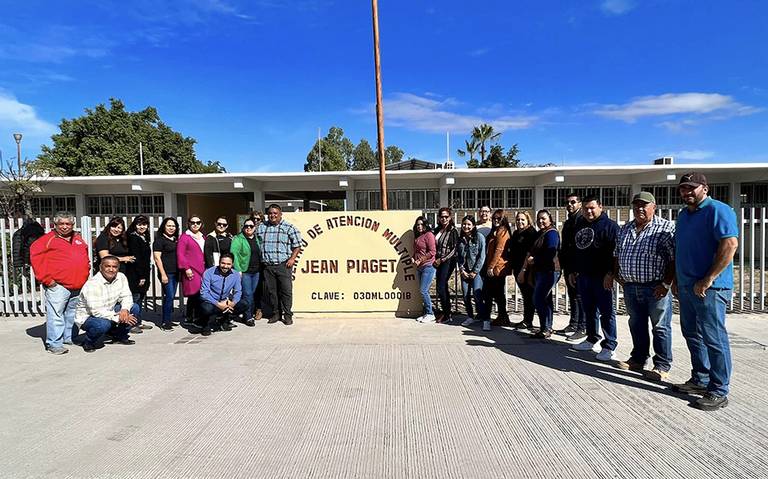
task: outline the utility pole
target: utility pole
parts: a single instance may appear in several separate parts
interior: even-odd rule
[[[21,143],[23,135],[20,133],[14,133],[13,136],[16,142],[17,146],[17,163],[18,167],[17,174],[20,179],[22,174],[21,167],[22,169],[21,151]]]
[[[142,175],[143,177],[144,171],[144,166],[143,151],[143,147],[141,142],[139,142],[140,165],[140,175]]]
[[[386,175],[386,169],[384,143],[384,129],[383,106],[380,57],[378,14],[378,9],[377,0],[372,0],[373,31],[374,41],[375,74],[376,90],[376,107],[378,138],[377,143],[379,154],[379,164],[381,200],[381,206],[382,210],[388,210]]]

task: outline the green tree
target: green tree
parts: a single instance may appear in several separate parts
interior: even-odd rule
[[[481,163],[485,162],[486,156],[486,144],[495,142],[500,138],[501,134],[500,132],[495,132],[493,126],[485,123],[478,126],[475,126],[472,133],[472,137],[480,144],[480,157]]]
[[[42,146],[42,151],[34,165],[36,169],[69,176],[110,175],[140,174],[139,142],[143,143],[144,163],[144,174],[155,174],[218,173],[226,170],[217,162],[203,163],[196,158],[194,147],[196,140],[178,133],[162,122],[155,107],[148,107],[138,112],[127,111],[122,101],[111,97],[109,107],[99,103],[94,109],[86,109],[83,116],[69,120],[63,119],[59,126],[60,132],[52,136],[53,146]]]
[[[468,168],[478,168],[480,165],[475,158],[475,156],[479,148],[479,145],[475,137],[473,137],[469,140],[465,140],[465,149],[458,149],[457,154],[461,157],[470,156],[466,163]]]
[[[367,140],[361,139],[359,143],[355,148],[353,152],[353,164],[351,169],[360,171],[373,170],[378,169],[378,162],[373,150]]]
[[[390,145],[385,147],[385,164],[389,165],[390,164],[396,163],[401,161],[404,155],[404,151],[400,148],[394,145]],[[376,157],[376,169],[378,169],[378,149],[377,147]]]
[[[480,167],[485,168],[511,168],[518,167],[520,162],[517,158],[519,151],[517,144],[514,145],[505,153],[501,145],[496,144],[492,146],[486,159],[481,163]]]
[[[348,170],[354,163],[354,145],[349,139],[345,137],[343,129],[333,126],[325,137],[315,142],[312,148],[308,153],[303,171],[339,171]],[[322,164],[319,162],[322,157]]]

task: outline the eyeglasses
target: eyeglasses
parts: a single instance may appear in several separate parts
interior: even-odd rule
[[[500,217],[493,217],[492,220],[495,221],[501,221],[502,218]]]
[[[255,227],[255,225],[251,224],[246,224],[245,223],[244,228],[246,228],[250,229]]]
[[[198,225],[202,224],[202,221],[189,221],[190,225]]]
[[[229,225],[226,223],[222,223],[218,222],[220,223],[216,223],[216,226],[222,227],[226,227]]]

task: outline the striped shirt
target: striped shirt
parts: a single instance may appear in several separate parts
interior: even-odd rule
[[[81,326],[90,316],[110,320],[117,323],[119,318],[119,313],[114,311],[115,305],[120,304],[122,309],[130,310],[133,304],[133,298],[126,275],[119,272],[113,281],[109,282],[102,276],[101,272],[98,272],[88,280],[81,290],[75,314],[75,322]]]
[[[259,224],[257,231],[257,235],[261,243],[262,261],[267,264],[279,264],[288,260],[292,254],[293,249],[301,246],[301,237],[299,231],[291,224],[281,220],[278,224],[274,225],[266,221]]]
[[[653,220],[639,232],[636,229],[635,220],[627,223],[621,228],[617,240],[614,255],[618,260],[620,277],[626,282],[633,283],[646,283],[663,280],[667,265],[674,260],[674,245],[675,223],[655,215]]]

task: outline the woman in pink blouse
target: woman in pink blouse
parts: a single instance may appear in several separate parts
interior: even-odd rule
[[[181,278],[181,285],[182,293],[187,299],[187,305],[185,313],[187,323],[192,323],[195,317],[199,317],[200,292],[202,279],[205,268],[204,255],[203,251],[205,238],[201,231],[202,227],[202,222],[199,216],[193,215],[188,218],[188,229],[179,238],[177,248],[177,259],[179,274]]]
[[[430,289],[431,283],[435,275],[435,269],[433,265],[436,254],[436,241],[426,218],[420,215],[416,220],[413,227],[414,237],[414,251],[413,260],[416,267],[419,279],[421,292],[424,304],[425,314],[418,318],[417,321],[422,322],[435,322],[430,294]]]

